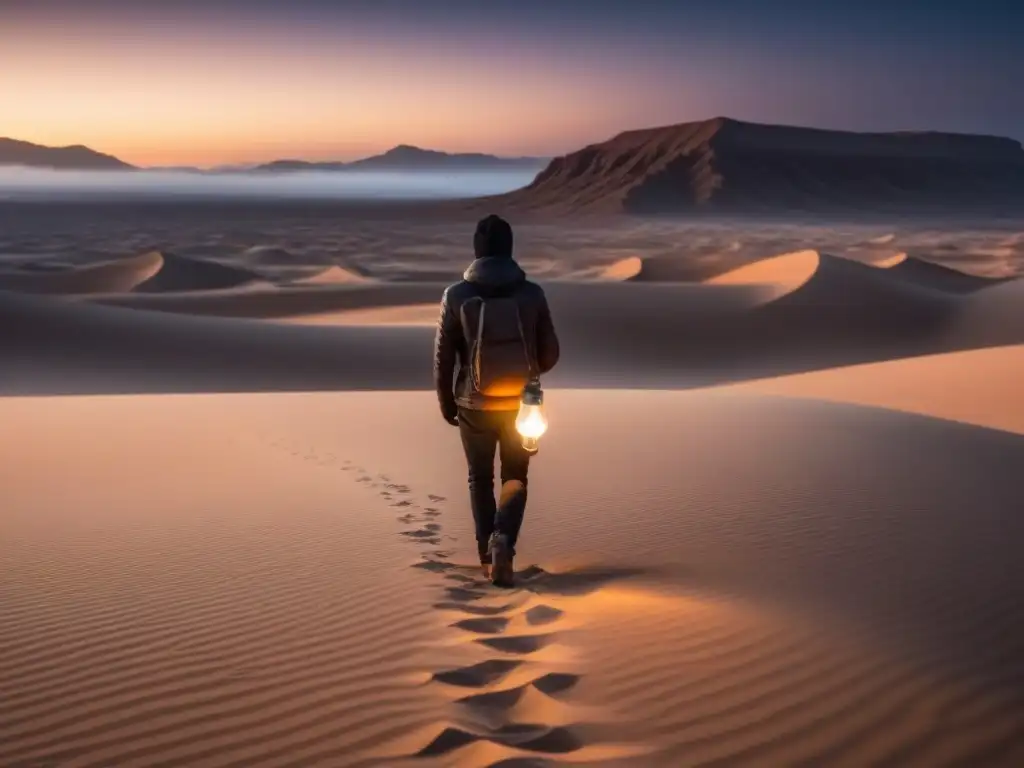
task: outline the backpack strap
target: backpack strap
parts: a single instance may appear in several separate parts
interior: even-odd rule
[[[515,301],[516,311],[516,316],[520,337],[523,343],[525,355],[526,355],[529,373],[531,380],[535,379],[539,379],[539,374],[532,345],[529,342],[526,336],[522,319],[519,302]]]
[[[471,372],[474,382],[475,388],[479,390],[480,386],[479,374],[481,362],[480,361],[481,350],[483,343],[483,336],[485,316],[486,302],[480,297],[480,308],[477,325],[477,330],[474,342],[474,358],[471,367]]]

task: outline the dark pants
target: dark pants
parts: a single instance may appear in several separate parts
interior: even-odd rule
[[[521,439],[515,428],[517,411],[484,411],[459,408],[459,428],[467,462],[471,506],[476,528],[476,536],[481,562],[489,562],[488,541],[495,530],[507,536],[513,555],[525,512],[527,475],[530,455],[522,448]],[[494,464],[496,449],[499,453],[501,485],[514,480],[522,482],[522,489],[503,498],[500,505],[496,503],[494,491]]]

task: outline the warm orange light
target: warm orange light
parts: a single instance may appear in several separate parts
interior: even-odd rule
[[[548,423],[543,404],[543,393],[538,382],[532,382],[524,389],[520,408],[516,420],[516,428],[522,439],[523,448],[532,453],[537,451],[539,438],[547,431]]]

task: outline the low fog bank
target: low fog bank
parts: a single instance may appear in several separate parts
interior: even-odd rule
[[[275,173],[218,173],[171,170],[111,171],[74,171],[0,166],[0,199],[63,200],[128,197],[134,199],[141,197],[307,199],[357,199],[404,200],[465,198],[504,193],[528,185],[540,169],[523,169],[443,172],[418,170],[402,171],[310,171]]]

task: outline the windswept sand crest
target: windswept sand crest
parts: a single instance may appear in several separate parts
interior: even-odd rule
[[[166,293],[148,295],[136,294],[93,296],[93,302],[106,305],[194,316],[227,317],[259,319],[277,319],[351,310],[387,309],[438,301],[446,283],[387,283],[368,280],[353,280],[333,283],[285,283],[279,286],[267,284],[254,287],[250,290],[214,290]]]
[[[822,268],[833,269],[827,264],[823,266],[822,262],[839,258],[812,250],[802,250],[757,259],[742,266],[707,275],[683,255],[675,258],[630,256],[601,267],[590,268],[565,276],[569,279],[617,282],[700,283],[707,285],[760,285],[766,288],[766,301],[796,290]],[[1002,279],[976,276],[901,252],[892,256],[867,260],[867,264],[884,270],[887,277],[897,278],[914,286],[957,294],[967,293],[998,284]],[[863,263],[843,257],[842,262]]]
[[[291,324],[332,326],[341,325],[369,327],[376,326],[399,326],[428,328],[433,331],[437,323],[439,312],[437,303],[427,303],[403,306],[343,310],[336,312],[294,316],[283,318],[279,322]]]
[[[205,259],[191,258],[168,253],[161,253],[162,266],[152,277],[136,286],[134,291],[144,293],[155,293],[218,290],[263,284],[268,282],[262,275],[242,268]]]
[[[1020,382],[1024,380],[1024,346],[1011,346],[936,355],[840,368],[735,385],[735,390],[786,396],[812,398],[894,409],[1024,434],[1024,397],[1020,396]],[[929,387],[925,382],[938,382]]]
[[[887,274],[912,283],[954,293],[968,293],[990,287],[1004,281],[999,278],[990,278],[973,275],[921,258],[904,253],[899,253],[892,257],[875,262],[874,266],[887,270]]]
[[[328,268],[311,276],[289,281],[288,285],[339,285],[369,282],[369,278],[350,269],[335,265]]]
[[[627,257],[604,268],[600,274],[601,279],[614,279],[642,283],[683,283],[700,282],[717,272],[724,271],[720,263],[703,258],[697,259],[684,252],[657,256],[641,256]],[[726,265],[734,259],[728,259]]]
[[[148,293],[219,290],[271,284],[261,275],[236,267],[209,260],[152,251],[138,256],[53,270],[9,270],[0,272],[0,289],[28,293],[74,295],[130,295],[134,292]]]
[[[814,251],[808,250],[778,256],[758,261],[748,266],[729,271],[705,282],[710,285],[763,285],[766,289],[766,301],[773,300],[798,289],[810,281],[822,266],[822,256]]]

